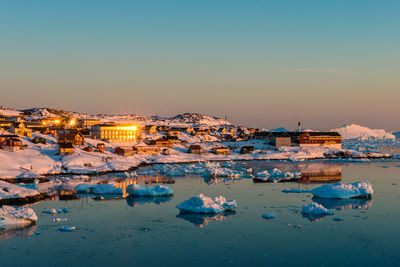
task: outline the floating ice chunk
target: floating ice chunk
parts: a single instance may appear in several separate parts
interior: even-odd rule
[[[116,188],[114,185],[110,184],[98,184],[100,185],[96,185],[91,191],[92,193],[97,194],[121,194],[122,196],[123,192],[123,189],[121,188]]]
[[[49,214],[57,214],[57,210],[56,209],[52,209],[50,210],[46,210],[42,211],[42,213]]]
[[[157,185],[153,187],[148,186],[150,187],[141,186],[137,184],[133,184],[128,186],[126,190],[129,195],[136,196],[168,196],[173,195],[173,190],[167,185]]]
[[[266,219],[271,219],[276,218],[276,215],[273,213],[266,213],[268,214],[263,214],[262,217]]]
[[[306,214],[321,215],[332,215],[333,213],[333,212],[328,210],[324,207],[321,205],[314,202],[311,203],[311,204],[303,206],[301,212]]]
[[[281,191],[284,193],[311,193],[311,190],[305,189],[301,189],[291,188],[293,189],[287,189]]]
[[[61,226],[59,229],[59,231],[64,232],[72,232],[76,230],[76,227],[74,226]]]
[[[63,222],[67,221],[67,218],[56,218],[52,219],[52,222]]]
[[[301,173],[296,171],[294,172],[283,172],[279,169],[275,167],[272,171],[268,171],[266,170],[262,172],[259,172],[255,174],[255,181],[258,182],[271,182],[276,183],[282,180],[289,180],[301,177]]]
[[[0,209],[0,228],[15,227],[21,227],[30,225],[36,222],[38,218],[34,211],[30,208],[26,207],[16,207],[3,205]]]
[[[337,221],[343,221],[343,219],[339,217],[334,217],[336,218],[332,218],[332,220]]]
[[[312,194],[316,197],[323,198],[334,198],[338,199],[351,198],[369,198],[374,192],[371,185],[367,182],[354,182],[356,183],[344,184],[340,183],[332,184],[326,184],[311,190]]]
[[[73,190],[76,190],[78,192],[87,193],[91,191],[94,187],[96,187],[97,184],[81,183],[83,184],[79,184],[73,188],[75,189]]]
[[[204,194],[199,194],[183,202],[176,206],[180,211],[182,213],[188,212],[189,213],[220,213],[226,211],[230,211],[234,210],[237,206],[236,200],[227,200],[222,196],[212,198],[202,195]]]

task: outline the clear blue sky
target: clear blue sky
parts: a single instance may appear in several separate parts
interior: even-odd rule
[[[400,1],[326,1],[322,0],[310,1],[205,1],[143,1],[41,0],[2,0],[0,4],[0,90],[2,94],[0,105],[16,108],[43,106],[61,108],[91,113],[131,113],[169,115],[186,112],[198,112],[222,117],[227,115],[229,120],[242,125],[269,128],[281,126],[293,128],[300,119],[305,127],[324,129],[333,128],[349,122],[389,129],[399,129],[400,69]]]

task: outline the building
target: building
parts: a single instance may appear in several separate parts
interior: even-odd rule
[[[59,143],[59,153],[65,155],[69,155],[74,154],[74,148],[72,143],[66,142],[62,142],[64,143]]]
[[[152,140],[147,140],[144,142],[148,145],[152,146],[156,146],[169,147],[173,145],[171,144],[175,143],[171,140],[163,138],[158,138],[160,139]]]
[[[32,130],[28,128],[26,128],[25,124],[21,122],[15,122],[9,127],[9,131],[14,134],[19,135],[25,136],[27,137],[31,137],[32,135]]]
[[[305,132],[307,133],[302,133],[299,137],[299,143],[300,147],[325,147],[332,148],[341,149],[341,147],[342,139],[340,134],[336,132]]]
[[[199,145],[190,145],[189,148],[188,153],[193,154],[205,154],[205,150]]]
[[[127,125],[107,124],[103,124],[99,125],[94,125],[91,130],[92,132],[92,138],[102,140],[109,143],[124,142],[128,143],[132,142],[136,142],[137,138],[137,126],[133,125]]]
[[[167,135],[170,136],[177,136],[181,134],[181,130],[178,128],[171,128],[167,131]]]
[[[146,154],[151,155],[156,154],[160,154],[161,150],[161,148],[160,147],[146,146],[134,146],[133,149],[134,153],[139,154]]]
[[[254,139],[262,140],[266,141],[269,145],[274,146],[280,147],[281,146],[299,146],[299,136],[305,132],[255,132],[253,136]]]
[[[78,121],[78,125],[83,128],[91,128],[92,126],[101,124],[101,121],[96,119],[82,119]]]
[[[77,132],[63,132],[58,134],[59,140],[58,138],[58,143],[70,143],[74,145],[83,145],[84,143],[84,138],[81,133]]]
[[[22,148],[22,142],[19,136],[17,135],[0,135],[0,149],[1,149],[13,152]]]
[[[150,135],[148,134],[153,134],[157,132],[157,126],[153,125],[147,125],[141,128],[141,133],[143,134]]]
[[[130,156],[134,154],[134,151],[132,147],[117,147],[116,149],[115,147],[114,153],[118,155],[123,156],[125,157]]]
[[[97,146],[97,150],[101,152],[104,152],[106,149],[106,147],[104,143],[98,143]]]
[[[228,155],[230,154],[230,150],[228,148],[224,147],[215,147],[217,148],[213,148],[212,147],[211,152],[217,155]]]

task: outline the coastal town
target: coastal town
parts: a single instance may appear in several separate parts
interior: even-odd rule
[[[267,130],[237,126],[220,119],[198,114],[185,114],[172,118],[155,117],[150,119],[118,117],[114,116],[89,118],[85,115],[49,109],[33,109],[19,111],[3,108],[0,112],[0,155],[3,165],[0,171],[0,178],[31,178],[50,174],[103,173],[111,171],[125,171],[143,164],[158,163],[177,163],[207,161],[248,160],[284,160],[295,161],[311,159],[353,159],[388,158],[393,156],[389,153],[380,153],[375,150],[355,150],[342,147],[343,138],[338,131],[323,131],[303,130],[299,121],[296,129],[291,131],[284,129]]]

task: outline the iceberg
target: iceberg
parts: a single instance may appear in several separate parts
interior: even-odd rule
[[[31,208],[27,207],[16,207],[3,205],[0,209],[0,228],[9,228],[7,227],[15,228],[27,226],[31,225],[36,223],[38,218],[34,211]]]
[[[311,203],[311,204],[303,206],[301,211],[302,213],[318,215],[333,215],[333,212],[326,209],[326,208],[319,204],[314,202]]]
[[[189,199],[184,201],[176,206],[180,211],[182,213],[220,213],[226,211],[233,211],[237,206],[236,200],[227,200],[222,196],[217,197],[213,198],[202,195],[204,194],[199,194]]]
[[[374,192],[372,186],[367,182],[354,182],[356,183],[344,184],[340,183],[323,185],[319,187],[312,189],[311,192],[315,197],[322,198],[340,199],[353,198],[370,198]]]
[[[136,184],[132,184],[128,186],[126,190],[129,195],[134,196],[144,197],[165,196],[169,196],[173,195],[173,190],[167,185],[157,185],[153,187],[147,187]]]
[[[311,190],[305,189],[301,189],[291,188],[293,189],[287,189],[281,191],[284,193],[311,193]]]

